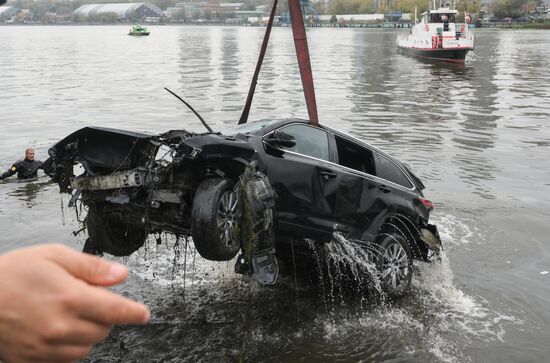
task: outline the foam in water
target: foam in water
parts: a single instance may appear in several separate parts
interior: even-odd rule
[[[423,345],[436,359],[447,362],[455,362],[470,361],[469,357],[465,356],[460,351],[461,344],[455,341],[465,343],[498,340],[504,342],[505,332],[505,325],[523,323],[514,317],[499,313],[489,308],[482,299],[470,296],[456,286],[453,281],[454,277],[447,255],[443,252],[437,262],[429,263],[416,262],[410,299],[406,304],[400,306],[383,304],[363,310],[357,319],[324,319],[323,328],[328,340],[357,329],[373,329],[401,336],[414,336],[423,341]],[[475,230],[452,215],[439,217],[437,222],[444,245],[457,245],[470,243],[475,235]],[[347,240],[341,235],[335,233],[335,238],[326,250],[328,262],[342,261],[375,268],[360,251],[356,251],[358,245]],[[418,342],[404,340],[405,347],[418,347]],[[414,355],[418,350],[413,348],[404,351]]]
[[[462,245],[471,243],[476,240],[479,240],[477,228],[473,226],[472,221],[464,220],[452,215],[434,215],[430,217],[432,222],[437,225],[440,236],[445,245],[442,246],[451,245]]]

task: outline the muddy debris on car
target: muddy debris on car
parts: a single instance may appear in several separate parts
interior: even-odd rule
[[[236,257],[235,272],[249,275],[262,284],[276,284],[280,264],[296,268],[296,264],[315,264],[313,245],[339,244],[344,248],[343,240],[352,241],[363,251],[352,259],[337,261],[357,279],[357,257],[374,266],[382,290],[391,297],[399,297],[407,293],[413,272],[413,260],[428,261],[439,251],[441,244],[436,227],[427,222],[434,205],[423,196],[424,184],[406,166],[382,151],[351,136],[322,125],[313,125],[306,120],[288,119],[259,121],[237,126],[221,132],[193,133],[183,130],[174,130],[157,135],[95,127],[83,128],[66,137],[50,149],[51,176],[59,185],[61,192],[70,194],[69,206],[82,205],[88,211],[83,221],[89,236],[84,249],[88,252],[127,256],[139,249],[151,234],[169,233],[192,238],[195,248],[203,258],[214,261],[229,261]],[[372,276],[372,268],[365,271]]]

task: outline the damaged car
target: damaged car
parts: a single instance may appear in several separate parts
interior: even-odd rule
[[[85,222],[90,242],[98,251],[120,256],[131,254],[142,246],[150,234],[165,232],[192,237],[197,251],[205,260],[228,261],[241,254],[237,260],[236,271],[253,275],[260,283],[271,284],[277,280],[277,258],[288,261],[289,240],[294,248],[308,254],[311,239],[319,244],[331,243],[335,231],[356,241],[370,241],[379,246],[379,253],[374,258],[384,290],[391,296],[397,297],[406,293],[410,286],[413,260],[428,261],[432,255],[440,250],[441,244],[436,227],[428,223],[433,204],[423,196],[424,184],[406,166],[382,151],[351,136],[328,127],[311,125],[307,120],[290,119],[260,121],[239,125],[221,132],[195,133],[179,130],[154,135],[97,127],[85,127],[66,137],[49,150],[52,166],[50,174],[59,185],[61,191],[71,194],[71,206],[80,201],[88,210]]]

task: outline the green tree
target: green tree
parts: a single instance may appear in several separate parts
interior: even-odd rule
[[[335,2],[331,3],[331,5],[329,7],[329,14],[334,15],[345,14],[346,8],[344,4],[344,1],[346,0],[336,0]]]
[[[521,10],[524,9],[529,0],[496,0],[489,5],[489,10],[498,18],[512,17],[513,18],[519,17],[525,13]]]
[[[193,19],[197,19],[201,17],[201,11],[198,9],[194,9],[192,13],[192,17]]]
[[[417,9],[417,13],[418,15],[425,11],[429,9],[431,3],[430,0],[397,0],[394,4],[394,10],[402,11],[404,13],[411,13],[414,17],[415,6]]]
[[[55,22],[55,20],[56,14],[51,12],[45,12],[43,16],[41,18],[41,22],[45,24],[54,24]]]
[[[176,20],[181,21],[185,20],[186,18],[186,10],[183,8],[178,8],[175,15]]]
[[[71,18],[74,23],[79,23],[86,22],[87,19],[84,16],[76,14],[73,14]]]

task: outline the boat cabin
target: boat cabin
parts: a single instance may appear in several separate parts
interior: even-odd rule
[[[452,10],[448,8],[440,8],[436,10],[428,10],[422,14],[422,24],[443,24],[443,27],[439,31],[447,32],[450,30],[449,25],[450,23],[454,23],[458,12],[456,10]]]
[[[439,8],[441,9],[425,11],[422,15],[422,23],[426,24],[431,23],[439,23],[443,24],[448,23],[454,23],[458,12],[456,10],[452,10],[447,8]]]

